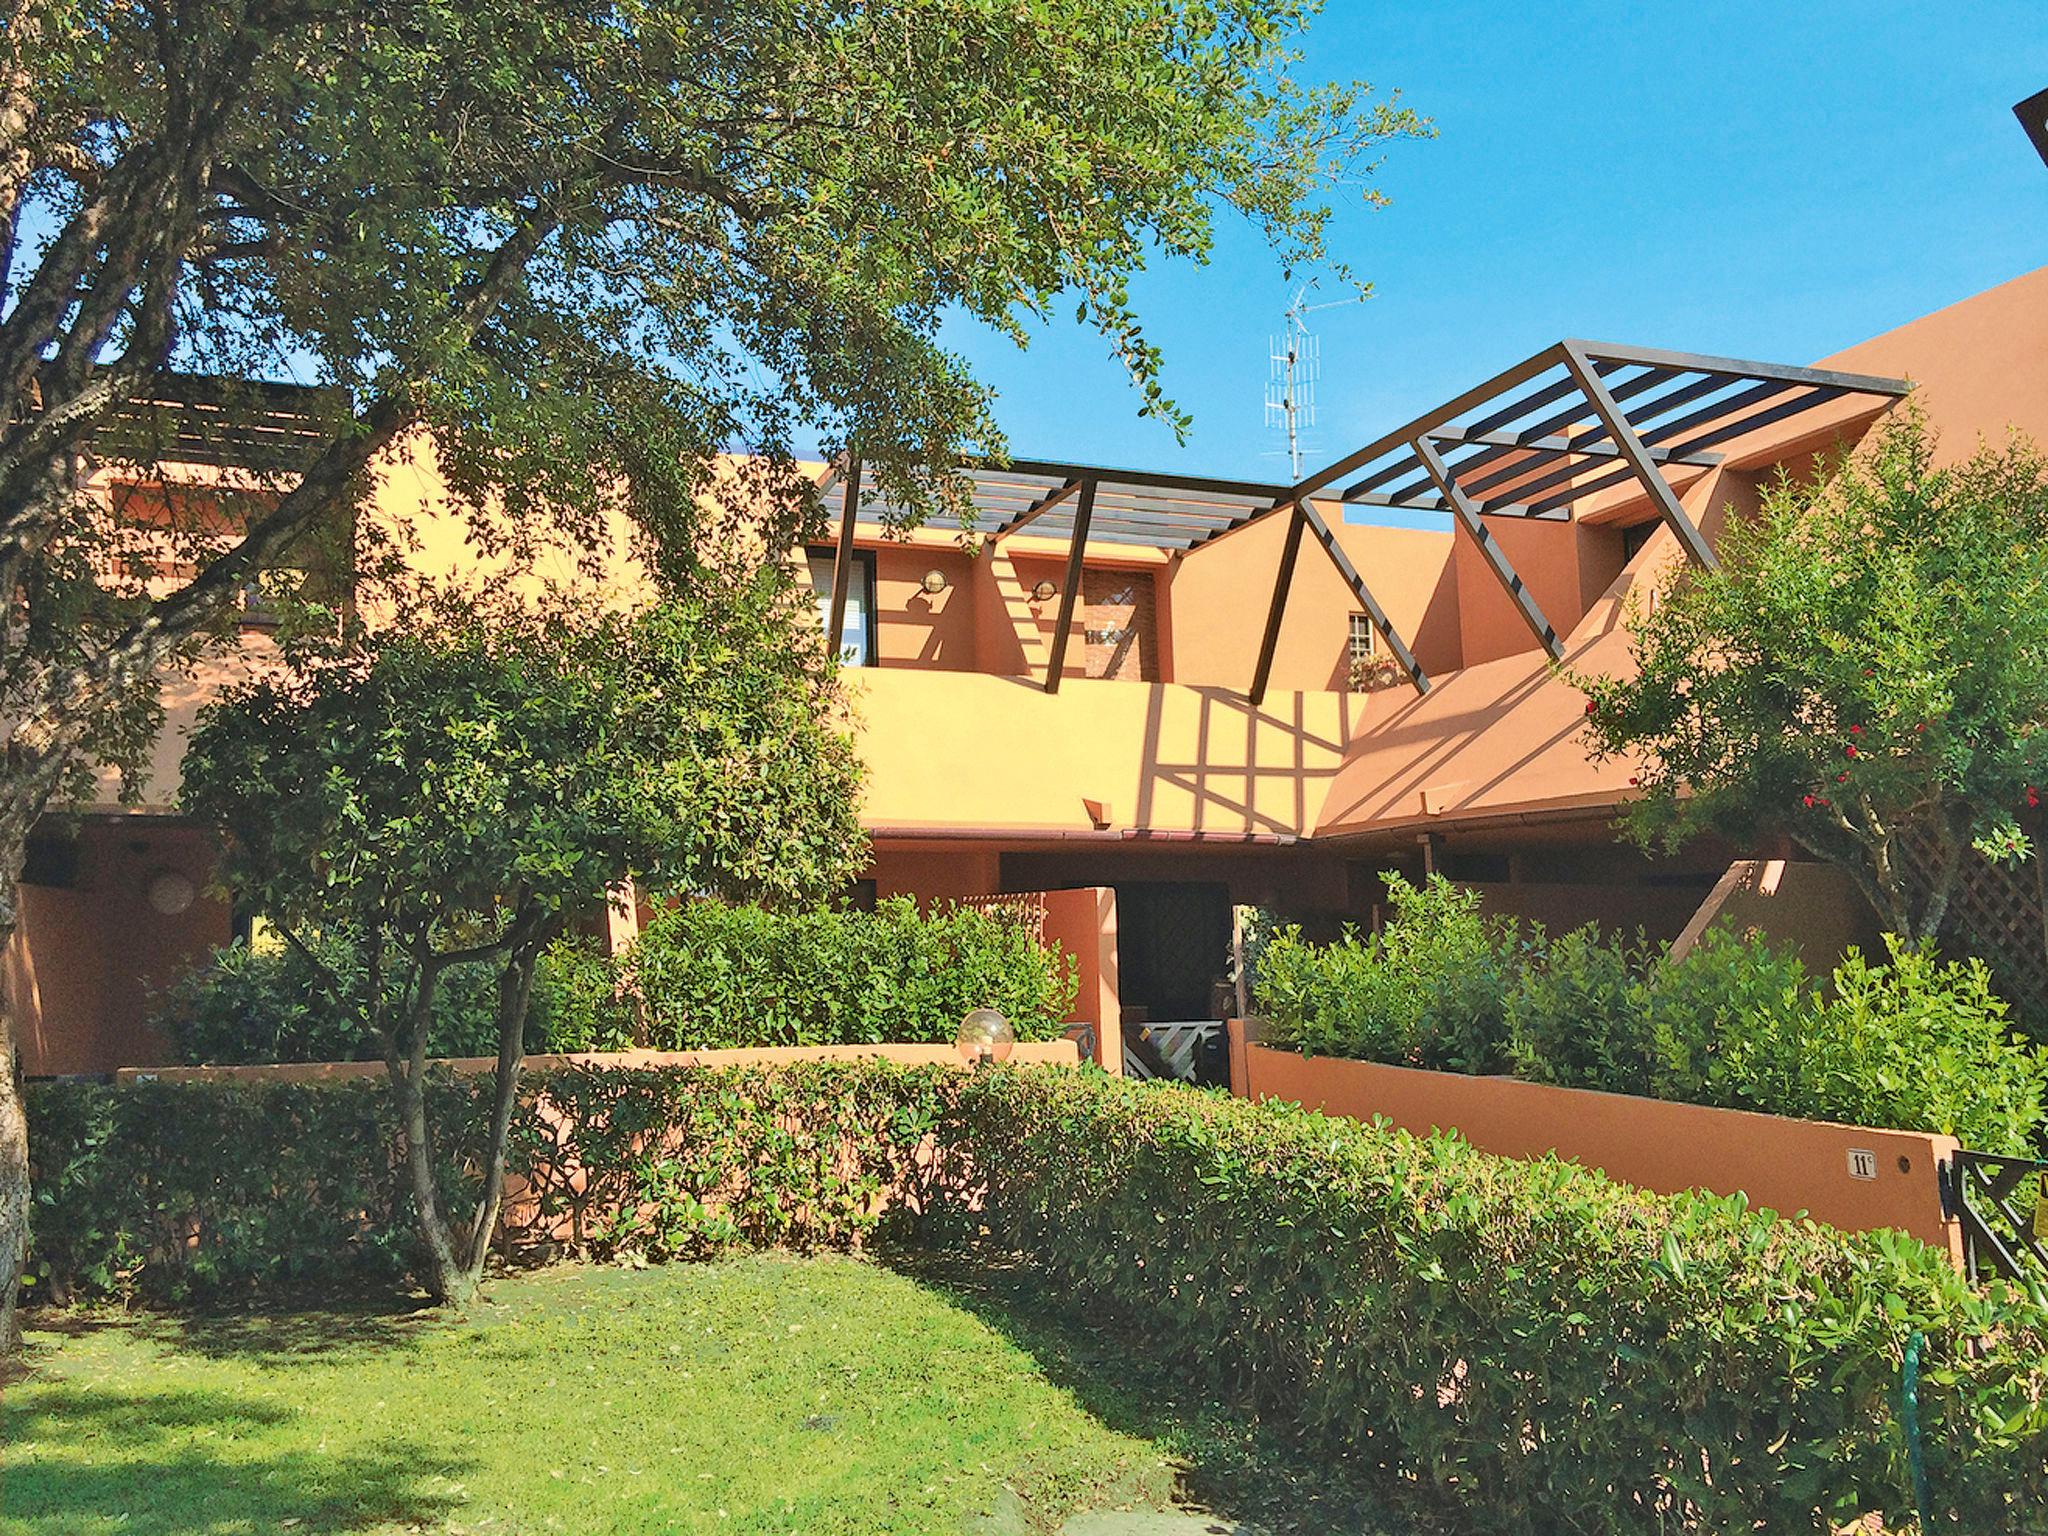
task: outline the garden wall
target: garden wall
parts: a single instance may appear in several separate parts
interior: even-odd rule
[[[1413,1134],[1452,1129],[1481,1151],[1532,1159],[1551,1153],[1663,1195],[1693,1189],[1746,1196],[1752,1205],[1790,1215],[1799,1211],[1846,1231],[1902,1230],[1962,1260],[1962,1228],[1942,1211],[1937,1169],[1961,1144],[1946,1135],[1873,1129],[1529,1083],[1514,1079],[1423,1071],[1339,1058],[1312,1057],[1259,1045],[1240,1021],[1231,1021],[1232,1089],[1239,1096],[1283,1101],[1361,1121],[1383,1116]]]
[[[524,1070],[543,1074],[567,1067],[640,1069],[770,1067],[822,1061],[880,1060],[899,1065],[965,1066],[953,1045],[886,1043],[752,1048],[676,1052],[636,1051],[527,1055]],[[381,1061],[212,1067],[129,1068],[114,1073],[116,1083],[267,1082],[331,1082],[383,1078],[386,1068]],[[1074,1039],[1017,1043],[1010,1061],[1020,1065],[1077,1066],[1081,1055]],[[449,1058],[438,1063],[459,1075],[483,1074],[495,1070],[496,1057]]]

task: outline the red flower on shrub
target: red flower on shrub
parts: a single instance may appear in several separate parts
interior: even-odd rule
[[[1589,716],[1594,715],[1597,711],[1597,702],[1590,698],[1586,701],[1584,713]]]
[[[2030,809],[2039,807],[2040,801],[2039,793],[2035,787],[2029,786],[2026,791],[2026,803]]]
[[[1845,782],[1851,777],[1847,770],[1837,775],[1837,782]]]
[[[1859,755],[1857,747],[1852,743],[1845,746],[1845,755],[1850,758],[1854,758]]]
[[[1849,733],[1853,735],[1858,735],[1862,733],[1863,727],[1859,724],[1851,724],[1848,728]]]
[[[1814,795],[1808,794],[1802,797],[1802,802],[1805,807],[1811,809],[1817,804]]]

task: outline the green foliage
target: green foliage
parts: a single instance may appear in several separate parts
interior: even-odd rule
[[[341,525],[369,461],[416,425],[433,432],[440,471],[481,542],[496,550],[560,532],[587,551],[617,511],[657,536],[662,560],[687,565],[734,446],[768,455],[754,507],[785,535],[817,505],[789,445],[822,425],[831,451],[857,441],[870,475],[921,512],[946,502],[960,454],[1002,451],[987,392],[938,338],[945,318],[965,314],[1023,342],[1046,316],[1074,305],[1132,380],[1141,412],[1185,430],[1130,295],[1131,277],[1156,260],[1205,260],[1222,210],[1248,221],[1286,266],[1334,267],[1324,242],[1335,186],[1365,189],[1375,147],[1423,125],[1355,84],[1304,85],[1295,64],[1307,0],[1050,0],[1016,7],[917,0],[880,8],[804,0],[526,5],[497,0],[403,0],[370,9],[324,0],[282,11],[107,10],[84,0],[27,0],[0,39],[15,102],[8,277],[24,299],[0,312],[0,519],[10,551],[6,587],[35,609],[0,645],[5,715],[64,726],[50,751],[147,761],[147,665],[232,606],[242,578],[109,583],[105,522],[63,469],[84,446],[152,474],[172,422],[121,416],[169,364],[227,382],[231,405],[264,403],[232,380],[297,378],[333,388],[297,403],[311,475],[300,493],[280,469],[240,508],[261,531],[239,555],[259,569],[301,554],[315,519]],[[210,571],[229,545],[195,513],[182,521],[176,558]]]
[[[1423,1068],[1484,1073],[1503,1069],[1508,1051],[1503,1005],[1514,957],[1509,926],[1479,914],[1479,896],[1436,875],[1419,888],[1390,873],[1385,877],[1394,913],[1381,933],[1321,947],[1305,940],[1297,928],[1282,929],[1262,948],[1256,982],[1257,1007],[1276,1025],[1278,1040],[1316,1054],[1345,1055]]]
[[[1077,975],[1065,952],[1041,942],[1034,925],[1013,914],[964,906],[943,907],[923,916],[909,898],[890,898],[870,912],[820,909],[785,913],[708,901],[686,901],[652,919],[626,958],[623,970],[643,1006],[646,1044],[661,1050],[783,1045],[950,1041],[967,1011],[991,1006],[1007,1016],[1021,1039],[1049,1039],[1061,1033],[1076,993]]]
[[[315,936],[310,939],[320,970],[289,946],[273,940],[255,948],[239,941],[215,950],[206,962],[181,974],[157,1001],[152,1021],[167,1034],[181,1062],[200,1066],[382,1059],[377,1043],[354,1016],[330,1000],[326,977],[333,976],[357,996],[365,983],[359,946],[337,936]],[[453,969],[436,992],[428,1035],[428,1053],[437,1056],[495,1055],[498,1041],[495,976],[487,967],[467,966]],[[529,1050],[548,1049],[552,990],[538,982],[525,1036]]]
[[[1589,697],[1587,730],[1594,753],[1642,763],[1629,825],[1640,840],[1674,846],[1708,831],[1744,844],[1777,828],[1851,873],[1891,930],[1919,940],[1935,935],[1962,858],[1974,841],[2001,858],[2025,854],[2014,817],[2035,799],[2044,764],[2040,723],[2048,718],[2048,462],[2025,441],[1980,446],[1966,461],[1936,468],[1934,439],[1917,407],[1894,412],[1859,454],[1824,465],[1810,484],[1784,480],[1767,490],[1754,516],[1731,513],[1719,545],[1720,570],[1676,572],[1653,606],[1629,619],[1636,670],[1623,678],[1573,678]]]
[[[180,1301],[390,1287],[425,1275],[405,1166],[391,1154],[395,1122],[391,1098],[375,1080],[331,1084],[33,1084],[28,1094],[38,1127],[32,1168],[35,1208],[32,1290],[115,1300]],[[929,1179],[914,1156],[936,1121],[936,1072],[902,1073],[873,1062],[760,1069],[660,1071],[571,1069],[528,1075],[514,1114],[510,1160],[542,1218],[520,1236],[546,1253],[566,1244],[600,1256],[701,1254],[743,1246],[849,1248],[873,1231],[883,1212],[878,1192]],[[490,1100],[489,1078],[433,1076],[426,1091],[445,1191],[456,1198],[471,1190]]]
[[[618,1051],[635,1046],[638,1027],[632,1000],[626,995],[618,964],[591,939],[577,936],[559,940],[542,952],[535,975],[533,1005],[539,1027],[528,1029],[529,1049],[562,1052]]]
[[[1947,963],[1888,938],[1889,964],[1873,964],[1854,950],[1834,972],[1827,987],[1794,1007],[1766,1007],[1747,1014],[1722,1034],[1713,1080],[1731,1106],[1953,1134],[1975,1149],[2020,1156],[2034,1151],[2048,1115],[2048,1049],[2023,1045],[2011,1034],[2005,1005],[1990,992],[1989,976],[1981,962]]]
[[[717,1072],[566,1071],[529,1086],[516,1119],[516,1166],[535,1184],[540,1250],[667,1258],[768,1243],[821,1249],[859,1244],[894,1210],[902,1239],[948,1251],[984,1230],[1025,1259],[1040,1286],[1158,1343],[1192,1397],[1236,1403],[1476,1529],[1631,1534],[1660,1519],[1674,1529],[1816,1531],[1877,1511],[1896,1529],[1911,1513],[1897,1383],[1907,1334],[1928,1340],[1920,1411],[1937,1514],[1975,1532],[2033,1532],[2048,1495],[2048,1312],[2001,1286],[1973,1291],[1940,1252],[1893,1233],[1858,1236],[1749,1211],[1738,1198],[1652,1195],[1560,1162],[1494,1159],[1457,1142],[1083,1071],[898,1069],[871,1062]],[[388,1100],[364,1086],[38,1085],[36,1290],[125,1298],[276,1294],[309,1284],[363,1286],[401,1279],[410,1256],[400,1174],[387,1160]],[[471,1145],[484,1108],[473,1085],[440,1083],[433,1108],[445,1142]]]
[[[1641,943],[1605,942],[1596,925],[1588,924],[1547,940],[1539,933],[1509,985],[1504,1010],[1514,1073],[1530,1081],[1632,1094],[1651,1094],[1659,1084],[1651,1038],[1642,1026],[1644,1007],[1642,980],[1650,959]]]
[[[866,856],[852,804],[859,775],[848,737],[827,724],[837,696],[818,636],[780,572],[764,571],[750,585],[687,591],[632,616],[514,609],[457,598],[427,600],[402,623],[332,653],[306,649],[283,676],[262,678],[206,709],[183,763],[182,808],[233,837],[224,876],[243,898],[277,923],[311,928],[347,924],[404,957],[431,934],[430,951],[469,949],[526,911],[545,927],[587,908],[608,883],[630,875],[650,884],[793,901],[843,886]]]
[[[1318,946],[1284,931],[1265,951],[1255,997],[1271,1043],[1320,1054],[1447,1070],[1509,1071],[1529,1081],[1800,1117],[1952,1134],[1977,1151],[2028,1156],[2048,1131],[2048,1051],[2017,1036],[1981,962],[1952,963],[1890,939],[1887,964],[1874,964],[1853,950],[1822,986],[1812,984],[1795,955],[1716,929],[1679,960],[1651,956],[1640,941],[1604,938],[1591,924],[1554,937],[1480,918],[1475,898],[1438,881],[1418,892],[1395,881],[1396,913],[1381,935]],[[1453,1041],[1484,1045],[1478,1056],[1460,1055]]]
[[[1234,1398],[1335,1456],[1411,1487],[1460,1529],[1621,1534],[1653,1529],[1820,1531],[1874,1511],[1902,1529],[1913,1513],[1897,1400],[1901,1353],[1909,1331],[1925,1333],[1932,1362],[1919,1403],[1936,1514],[1974,1532],[2035,1532],[2048,1501],[2048,1312],[2002,1288],[1973,1292],[1940,1252],[1893,1233],[1857,1236],[1749,1211],[1738,1198],[1651,1195],[1559,1162],[1492,1159],[1460,1143],[1087,1073],[984,1073],[962,1083],[954,1138],[989,1180],[977,1217],[1028,1259],[1042,1285],[1171,1348],[1190,1396]]]
[[[380,1084],[369,1081],[339,1085],[187,1085],[143,1083],[115,1090],[75,1082],[31,1084],[26,1096],[37,1131],[32,1145],[33,1240],[27,1279],[31,1296],[171,1301],[395,1287],[413,1270],[412,1202],[402,1170],[393,1160],[390,1100]],[[473,1088],[439,1082],[431,1092],[437,1123],[460,1139],[462,1126],[475,1119]],[[443,1162],[443,1188],[458,1191],[465,1182],[453,1162]]]

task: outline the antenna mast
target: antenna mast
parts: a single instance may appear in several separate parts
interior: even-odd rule
[[[1306,304],[1308,287],[1298,289],[1285,312],[1283,333],[1269,340],[1269,378],[1265,398],[1266,425],[1282,427],[1293,480],[1299,480],[1303,471],[1303,430],[1316,425],[1316,388],[1320,375],[1320,340],[1307,329],[1304,317],[1314,309],[1331,306]]]

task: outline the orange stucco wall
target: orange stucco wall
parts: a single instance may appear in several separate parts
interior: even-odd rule
[[[1895,1228],[1941,1248],[1961,1263],[1961,1229],[1943,1215],[1935,1169],[1960,1146],[1953,1137],[1846,1126],[1527,1083],[1511,1079],[1418,1071],[1349,1060],[1307,1057],[1254,1044],[1244,1046],[1232,1091],[1254,1098],[1272,1098],[1363,1121],[1379,1115],[1416,1134],[1453,1130],[1482,1151],[1523,1158],[1557,1155],[1663,1194],[1695,1188],[1747,1196],[1752,1205],[1789,1215],[1802,1212],[1850,1232]],[[1865,1180],[1849,1174],[1852,1149],[1875,1154],[1875,1177]]]
[[[1110,1071],[1121,1073],[1121,1037],[1117,1027],[1122,1015],[1119,987],[1118,925],[1115,890],[1105,887],[1085,887],[1040,893],[1045,912],[1042,939],[1061,947],[1074,960],[1078,984],[1075,1000],[1066,1022],[1097,1025],[1095,1061]]]
[[[1357,699],[1339,694],[1275,694],[1257,709],[1234,690],[1074,678],[1052,696],[1028,679],[876,668],[853,679],[859,751],[869,770],[862,819],[879,834],[906,828],[1098,833],[1088,801],[1107,808],[1109,831],[1134,828],[1232,833],[1299,834],[1311,825],[1347,742]]]
[[[1171,575],[1172,637],[1177,681],[1244,690],[1251,681],[1285,539],[1287,518],[1278,514],[1246,526],[1182,557]],[[1343,523],[1333,503],[1319,505],[1358,571],[1427,672],[1457,666],[1459,593],[1449,533]],[[1304,537],[1268,683],[1274,689],[1324,691],[1343,688],[1348,674],[1349,616],[1359,608],[1352,593],[1312,537]]]
[[[26,1075],[100,1072],[119,1065],[149,1065],[171,1060],[169,1044],[149,1024],[156,992],[230,935],[227,907],[205,892],[214,865],[210,843],[198,833],[146,818],[89,822],[79,832],[76,882],[68,888],[23,885],[20,922],[4,953],[4,973]],[[163,870],[181,873],[193,881],[199,893],[188,910],[175,916],[157,912],[148,901],[148,883]]]
[[[1738,932],[1755,932],[1775,946],[1795,948],[1811,973],[1825,975],[1852,945],[1868,955],[1882,955],[1881,926],[1873,909],[1842,870],[1818,863],[1755,859],[1734,862],[1702,902],[1673,945],[1672,958],[1682,957],[1712,925],[1722,924]]]

